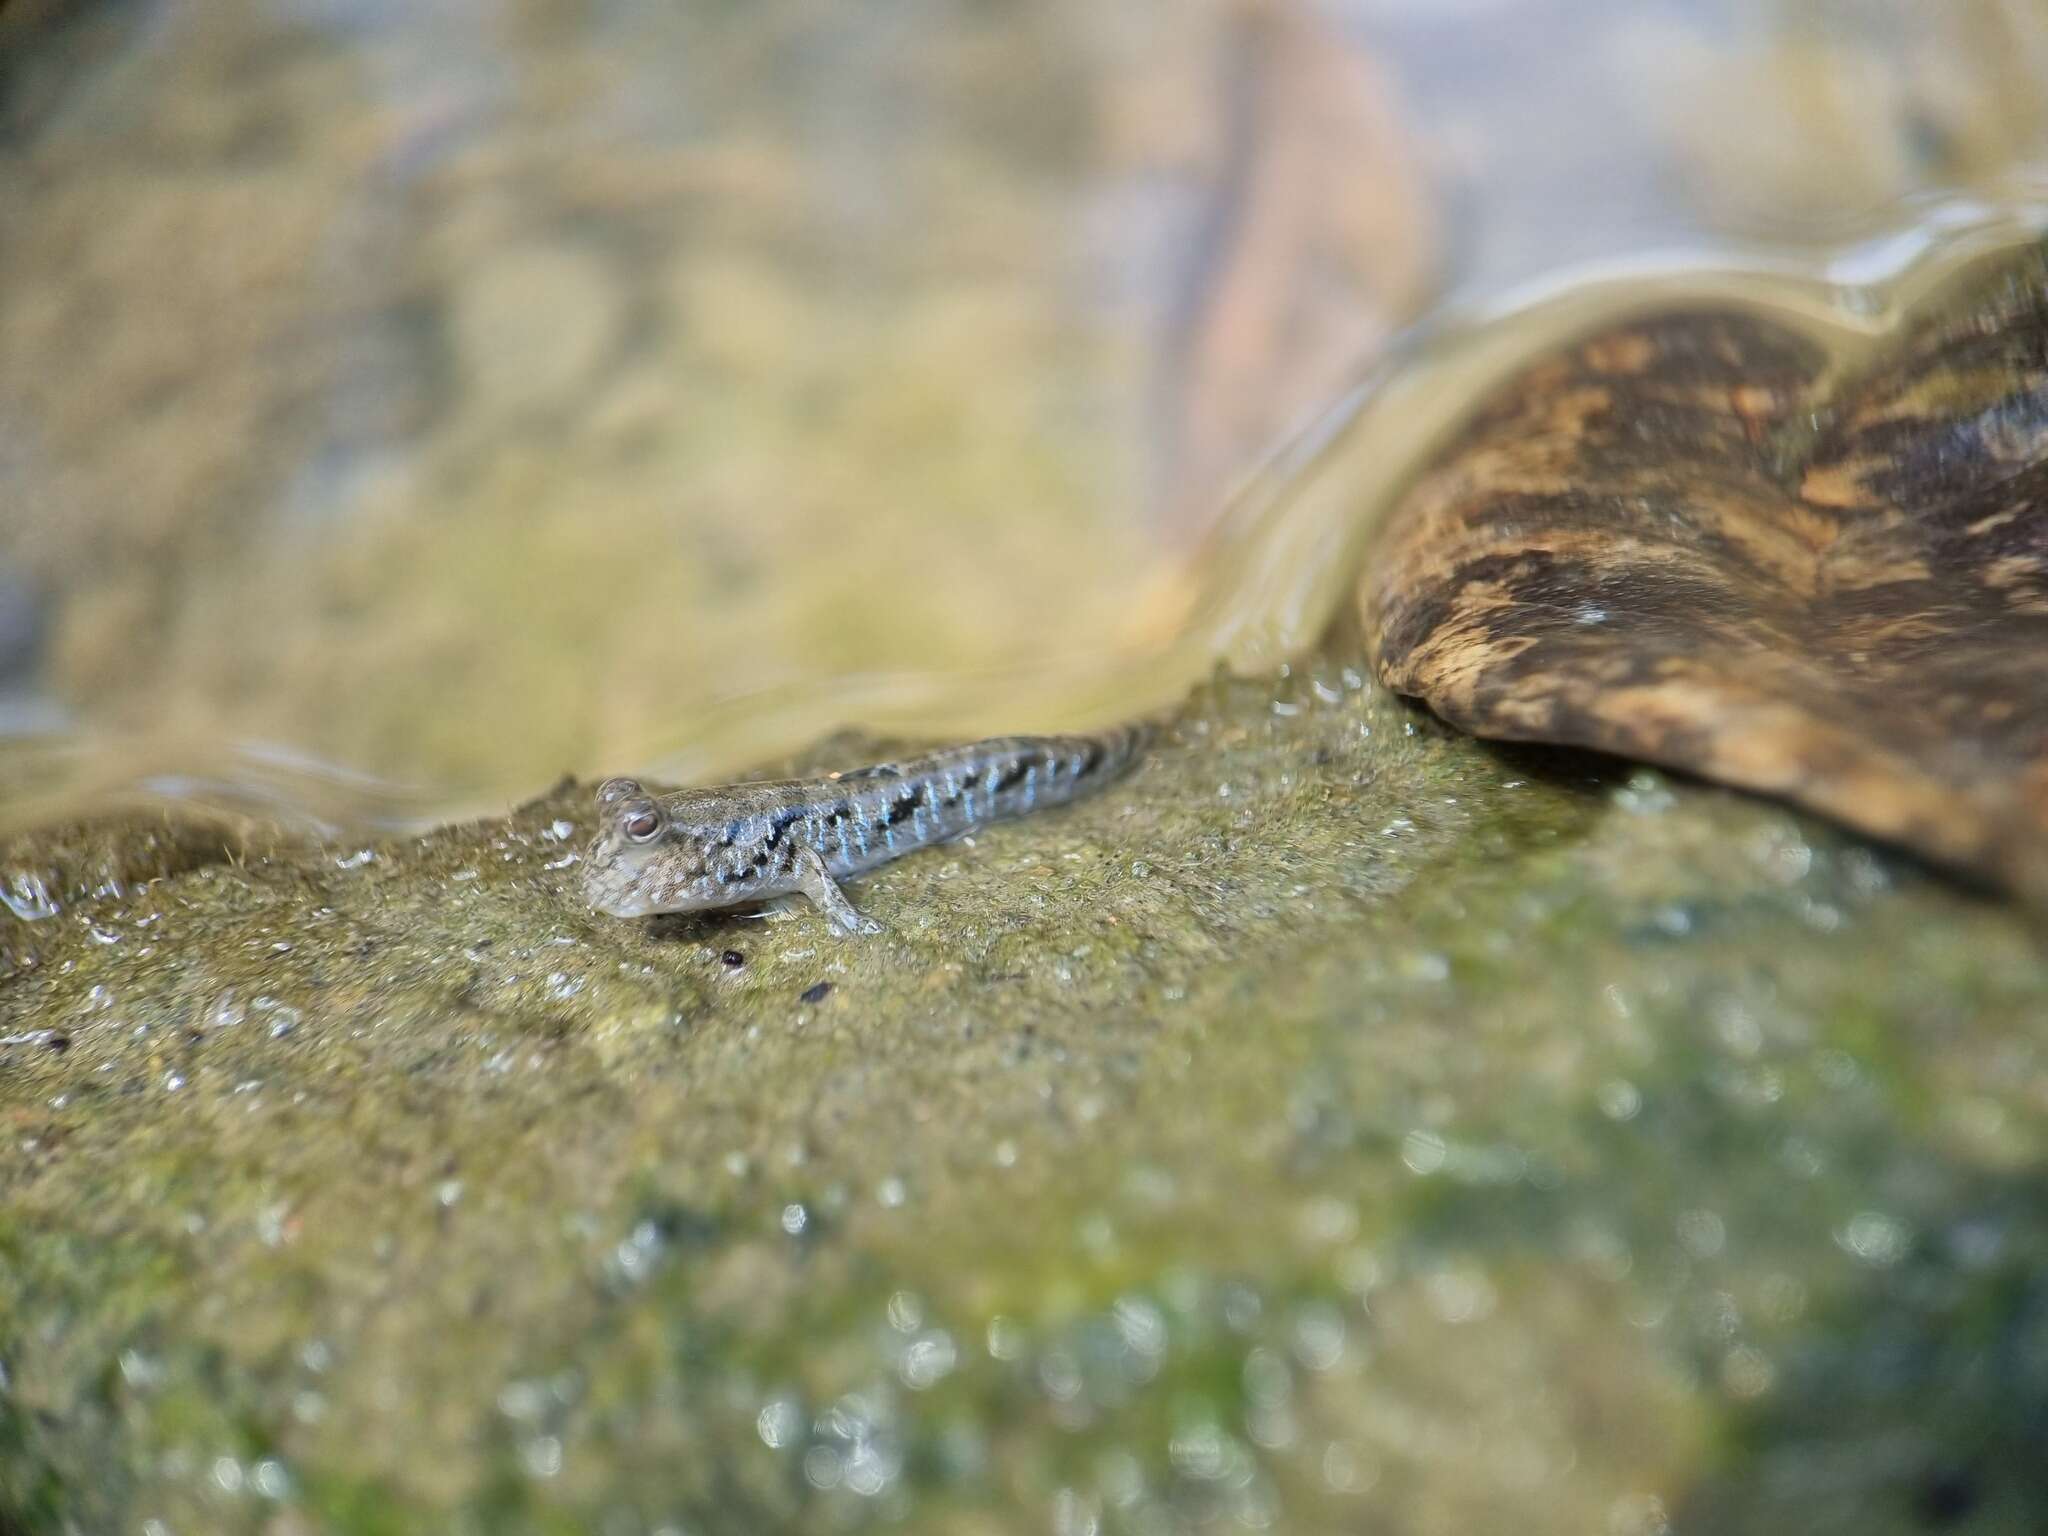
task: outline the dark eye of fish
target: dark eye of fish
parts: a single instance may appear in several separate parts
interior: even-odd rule
[[[656,810],[650,808],[637,811],[623,820],[622,829],[627,837],[634,842],[646,842],[652,840],[660,830],[661,818]]]

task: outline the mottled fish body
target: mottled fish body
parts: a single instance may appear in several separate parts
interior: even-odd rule
[[[650,796],[632,779],[609,779],[597,791],[603,823],[586,857],[584,888],[594,909],[619,917],[718,909],[802,893],[846,931],[875,931],[838,890],[835,881],[995,822],[1066,803],[1108,782],[1129,766],[1143,742],[1143,727],[1130,726],[1090,735],[997,738],[817,779],[765,781]]]

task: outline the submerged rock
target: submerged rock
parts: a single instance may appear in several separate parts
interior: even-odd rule
[[[2031,1530],[2048,1488],[2015,1441],[2048,1410],[2048,1208],[2039,1161],[2048,1131],[2048,970],[2023,919],[1790,811],[1593,758],[1482,746],[1366,684],[1348,652],[1191,698],[1138,771],[1097,798],[890,865],[856,887],[885,936],[840,941],[810,911],[622,923],[592,915],[575,895],[591,794],[569,784],[505,817],[411,839],[188,859],[141,888],[72,888],[57,916],[0,919],[0,1114],[9,1135],[0,1221],[0,1529],[201,1532],[963,1530],[1904,1530],[1963,1507],[1979,1530]]]

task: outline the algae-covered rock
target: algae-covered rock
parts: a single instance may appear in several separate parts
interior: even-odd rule
[[[857,887],[884,936],[840,941],[809,911],[620,923],[584,910],[575,891],[591,796],[571,783],[501,818],[413,839],[169,861],[150,884],[68,888],[54,917],[1,917],[0,1528],[11,1532],[560,1532],[1381,1530],[1530,1532],[2036,1530],[2048,1487],[2026,1445],[2048,1418],[2047,970],[2022,918],[1785,810],[1585,757],[1502,752],[1458,737],[1368,685],[1348,652],[1264,681],[1220,681],[1186,704],[1133,776],[1089,801],[892,864]],[[875,748],[837,742],[813,764],[849,766]]]

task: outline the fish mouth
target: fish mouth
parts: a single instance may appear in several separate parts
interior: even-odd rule
[[[618,918],[632,918],[650,915],[653,909],[645,897],[635,893],[618,891],[601,879],[592,879],[585,883],[584,895],[590,906],[599,913]]]
[[[604,915],[626,918],[648,915],[651,909],[646,897],[635,890],[631,870],[622,867],[616,851],[601,839],[587,850],[582,890],[585,899],[592,909]]]

